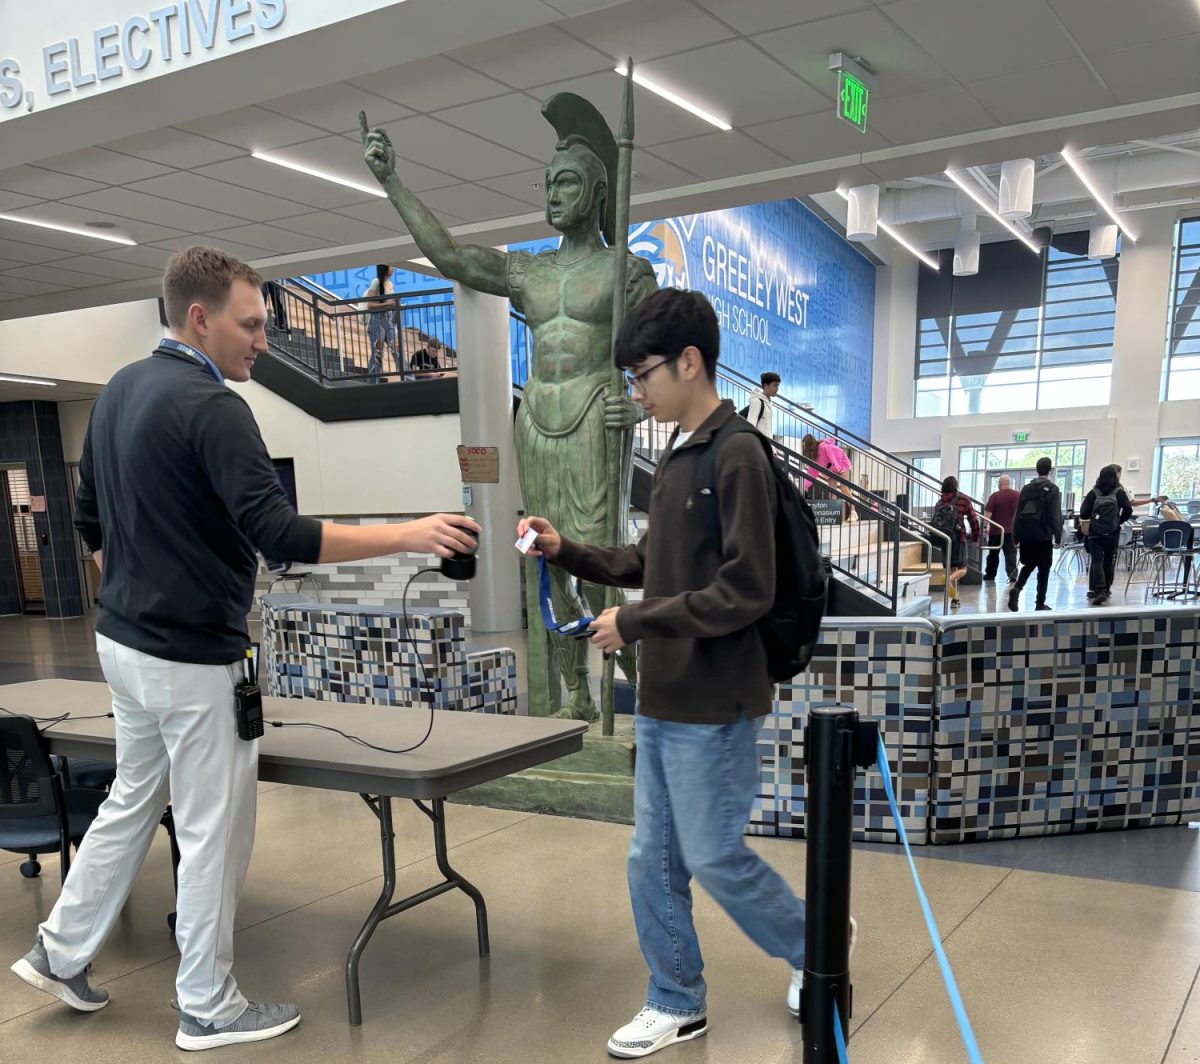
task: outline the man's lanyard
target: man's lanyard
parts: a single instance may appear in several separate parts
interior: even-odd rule
[[[204,366],[207,370],[219,384],[224,384],[225,380],[220,370],[207,355],[190,345],[172,338],[164,338],[158,346],[190,358]]]
[[[553,606],[549,570],[544,557],[538,557],[539,579],[539,597],[543,622],[549,632],[562,636],[577,638],[590,637],[589,627],[596,618],[588,616],[560,624],[555,617]]]

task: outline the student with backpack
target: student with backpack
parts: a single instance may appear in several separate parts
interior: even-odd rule
[[[1095,607],[1105,604],[1110,598],[1121,525],[1132,516],[1132,507],[1128,496],[1120,485],[1116,468],[1110,464],[1102,469],[1094,487],[1085,498],[1079,513],[1081,530],[1086,537],[1091,560],[1088,598]]]
[[[960,605],[958,581],[966,574],[965,555],[965,546],[968,536],[964,521],[969,522],[971,542],[979,542],[980,534],[979,521],[969,498],[960,492],[957,477],[947,476],[941,485],[942,493],[930,519],[932,527],[950,538],[950,558],[943,557],[943,564],[949,589],[950,607],[956,610]]]
[[[773,372],[763,372],[760,377],[760,388],[752,392],[748,405],[737,412],[767,438],[773,438],[773,405],[771,401],[778,392],[781,384],[780,374]]]
[[[1054,465],[1049,457],[1041,457],[1036,466],[1038,476],[1024,486],[1021,492],[1013,530],[1014,539],[1018,545],[1022,567],[1016,584],[1011,587],[1008,596],[1008,609],[1017,612],[1020,595],[1034,569],[1038,570],[1036,608],[1040,611],[1049,610],[1046,599],[1054,548],[1062,545],[1063,527],[1060,489],[1049,477]]]
[[[607,654],[641,640],[636,736],[635,826],[628,858],[628,879],[638,940],[650,974],[644,1007],[609,1039],[609,1054],[634,1059],[707,1033],[707,999],[701,954],[692,918],[691,881],[694,877],[759,947],[793,967],[788,1007],[798,1013],[805,952],[805,907],[787,882],[747,845],[744,836],[758,781],[757,735],[772,707],[773,683],[802,669],[815,641],[824,604],[825,582],[813,516],[802,496],[769,455],[769,444],[736,417],[732,402],[720,400],[714,382],[719,342],[719,323],[709,301],[696,292],[662,288],[637,305],[621,326],[614,355],[640,405],[660,422],[678,424],[654,476],[649,529],[636,546],[604,548],[564,540],[544,518],[532,516],[520,522],[517,535],[536,530],[535,551],[579,578],[602,584],[645,588],[644,600],[604,611],[591,625],[592,642]]]

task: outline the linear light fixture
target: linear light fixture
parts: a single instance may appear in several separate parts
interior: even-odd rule
[[[975,189],[966,182],[954,171],[948,169],[943,172],[960,189],[990,216],[998,222],[1015,237],[1036,254],[1040,254],[1040,249],[1018,229],[999,214],[995,207],[989,205]]]
[[[0,220],[8,221],[71,234],[128,246],[137,246],[136,241],[127,238],[107,235],[91,230],[84,229],[62,224],[36,220],[25,216],[6,213],[0,213]]]
[[[1132,242],[1136,242],[1136,238],[1129,230],[1107,201],[1102,197],[1094,184],[1082,168],[1081,164],[1065,146],[1060,153],[1062,158],[1095,201],[1117,226],[1123,235]]]
[[[940,272],[940,266],[936,260],[918,250],[911,244],[898,234],[896,230],[882,221],[877,221],[877,228],[881,230],[895,242],[914,256],[923,263],[935,271]],[[848,193],[843,188],[837,188],[837,192],[845,201],[849,199]]]
[[[363,193],[382,198],[386,198],[387,193],[377,186],[371,186],[333,175],[306,165],[294,162],[266,152],[254,151],[250,157],[322,180],[354,189]]]
[[[6,382],[11,383],[53,387],[57,386],[57,381],[35,378],[4,375],[0,375],[0,382]]]
[[[728,131],[733,128],[730,124],[643,76],[635,69],[632,76],[634,82],[723,131]],[[628,73],[625,64],[621,64],[614,68],[614,72],[623,77]]]

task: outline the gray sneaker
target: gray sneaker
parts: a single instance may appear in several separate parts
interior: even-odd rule
[[[26,983],[58,998],[76,1010],[83,1012],[94,1012],[106,1007],[109,1002],[109,995],[106,991],[92,987],[89,982],[90,965],[75,976],[64,979],[54,975],[51,971],[46,950],[39,935],[34,946],[26,956],[11,966],[11,970]]]
[[[221,1028],[206,1024],[181,1011],[179,1029],[176,1036],[176,1046],[184,1050],[195,1051],[274,1038],[293,1028],[300,1022],[301,1016],[298,1006],[291,1004],[266,1004],[249,1002],[244,1012],[233,1022]]]

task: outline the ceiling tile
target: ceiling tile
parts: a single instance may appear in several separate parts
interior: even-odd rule
[[[27,225],[0,218],[0,238],[21,242],[36,242],[47,249],[56,249],[60,252],[90,253],[104,246],[102,242],[93,238],[62,231]],[[39,207],[13,213],[14,217],[24,216],[33,217],[51,222],[59,220],[56,216]],[[52,210],[57,210],[57,205],[44,205]],[[0,256],[10,257],[4,251],[0,251]],[[46,259],[30,259],[35,263]],[[54,258],[61,258],[57,253]]]
[[[326,130],[258,107],[250,106],[182,124],[178,128],[225,143],[239,146],[249,150],[266,150],[314,139]]]
[[[647,145],[699,135],[714,130],[713,126],[639,86],[634,86],[635,136],[637,145]],[[611,126],[615,126],[620,112],[623,87],[623,80],[614,73],[600,73],[540,87],[535,91],[543,101],[558,92],[574,92],[591,101],[608,120]],[[547,152],[541,159],[548,162],[551,152]]]
[[[139,219],[131,219],[64,202],[42,204],[24,211],[11,212],[43,220],[86,229],[89,222],[110,222],[113,226],[112,230],[103,230],[104,235],[124,237],[142,243],[177,235],[180,227],[172,227]],[[100,251],[113,245],[99,239],[93,239],[90,243],[93,250]],[[46,232],[34,229],[31,233]]]
[[[544,167],[523,172],[484,180],[480,184],[525,203],[529,207],[544,209],[545,198],[544,181]],[[634,160],[641,158],[641,154],[637,153]]]
[[[111,142],[105,146],[111,150],[180,169],[191,169],[234,157],[243,153],[242,149],[172,127],[166,127],[148,133]]]
[[[635,0],[561,23],[561,28],[618,60],[631,55],[636,63],[736,37],[734,32],[687,0],[656,0],[652,4]]]
[[[767,58],[747,41],[735,39],[643,65],[640,72],[656,83],[737,127],[823,110],[829,106],[829,99],[811,88],[786,69]]]
[[[11,211],[21,207],[30,205],[38,202],[37,198],[21,194],[0,189],[0,211]]]
[[[698,0],[699,4],[743,34],[750,35],[870,7],[866,0],[794,0]]]
[[[17,275],[27,280],[38,281],[56,286],[58,288],[79,288],[92,287],[104,283],[104,279],[93,274],[76,271],[56,263],[51,265],[33,265],[20,267]]]
[[[118,185],[171,172],[169,167],[124,155],[98,147],[93,147],[39,161],[38,167],[111,185]]]
[[[423,111],[452,106],[504,93],[510,90],[505,85],[441,56],[435,56],[352,79],[351,83],[417,111]],[[368,116],[374,125],[377,121],[368,109]]]
[[[71,268],[82,272],[95,274],[113,281],[145,279],[156,276],[161,272],[158,268],[135,264],[109,257],[104,253],[93,255],[77,256],[70,260]]]
[[[175,252],[197,245],[214,246],[249,263],[271,257],[271,253],[263,249],[230,240],[217,241],[213,238],[196,235],[190,235],[157,242],[156,247]]]
[[[171,201],[123,188],[111,188],[72,198],[68,202],[86,209],[92,208],[130,219],[139,219],[164,225],[186,232],[206,232],[228,227],[250,220]]]
[[[140,245],[135,247],[121,247],[108,251],[97,253],[97,257],[104,259],[113,259],[121,262],[142,266],[160,272],[172,252],[148,245]]]
[[[1002,4],[989,0],[901,0],[888,6],[885,13],[937,58],[942,67],[961,80],[975,80],[1078,58],[1071,41],[1042,0],[1005,0]],[[862,54],[871,62],[874,57],[856,44]]]
[[[338,213],[375,226],[390,233],[402,234],[409,232],[403,220],[389,201],[376,199],[359,205],[341,208]],[[438,217],[445,224],[456,224],[462,220],[438,210]]]
[[[0,277],[0,292],[11,294],[31,296],[50,294],[61,290],[61,286],[32,280],[27,280],[18,276],[6,275]]]
[[[612,58],[581,42],[552,26],[542,26],[448,53],[450,57],[514,88],[525,88],[610,68],[614,66]]]
[[[369,199],[368,194],[338,184],[292,171],[261,160],[243,157],[199,169],[196,174],[243,188],[275,194],[292,203],[310,207],[333,208]],[[329,158],[329,151],[315,148],[302,152],[293,146],[279,152],[280,157],[365,183],[373,179],[364,164],[360,175],[346,163],[355,154],[340,138],[330,137],[312,144],[330,144],[344,157],[340,164]],[[289,214],[303,213],[299,209],[291,208]]]
[[[539,160],[521,155],[469,133],[454,128],[429,116],[421,115],[382,126],[389,134],[398,155],[428,165],[466,180],[473,180],[527,170],[531,163]]]
[[[778,153],[757,143],[738,131],[718,132],[672,143],[655,145],[654,155],[692,172],[702,179],[709,180],[741,174],[777,169],[788,166],[790,161]]]
[[[195,173],[180,172],[127,186],[131,191],[142,192],[192,206],[203,207],[244,218],[268,221],[274,218],[300,213],[304,205],[291,202],[277,195],[271,195],[227,183]]]
[[[875,10],[867,10],[809,22],[804,25],[753,36],[754,41],[833,100],[836,89],[836,75],[828,69],[828,55],[838,51],[849,51],[862,56],[871,64],[880,84],[891,94],[902,95],[950,81],[950,77],[927,52]]]
[[[422,198],[436,214],[443,210],[465,221],[481,221],[530,214],[529,205],[499,192],[473,184],[463,184],[441,189],[425,194]]]
[[[969,83],[964,87],[1002,123],[1007,124],[1097,109],[1113,105],[1112,96],[1103,89],[1082,61],[1073,61]]]
[[[33,166],[24,165],[0,172],[0,188],[46,200],[56,200],[103,188],[101,183],[63,174]]]
[[[548,158],[553,154],[557,137],[554,129],[543,116],[539,102],[522,93],[511,93],[507,95],[437,112],[431,117],[482,137],[502,137],[505,146],[535,159]]]
[[[16,269],[22,267],[23,263],[13,259],[0,258],[0,272],[4,272]]]
[[[1200,9],[1194,0],[1155,0],[1149,3],[1135,4],[1125,0],[1048,0],[1081,47],[1094,58],[1097,53],[1131,48],[1200,32]],[[1196,70],[1198,59],[1193,55],[1191,69]]]
[[[1129,103],[1200,91],[1200,35],[1194,34],[1186,37],[1094,56],[1093,62],[1102,78],[1120,102]],[[1190,82],[1180,73],[1192,70]]]
[[[323,242],[318,238],[307,236],[262,223],[256,223],[251,225],[234,227],[205,234],[218,243],[225,241],[232,241],[260,248],[276,254],[294,253],[311,250],[322,246]]]
[[[300,120],[333,133],[343,133],[357,131],[359,127],[358,113],[365,110],[371,122],[377,124],[401,118],[414,113],[409,108],[348,82],[336,82],[322,87],[264,102],[259,106],[277,113]]]
[[[300,215],[276,222],[279,227],[320,239],[332,246],[362,243],[379,239],[389,234],[381,232],[379,227],[330,211],[322,211]]]
[[[889,146],[878,131],[869,128],[865,134],[836,116],[831,105],[826,112],[786,119],[747,128],[746,132],[756,140],[772,148],[795,163],[806,163],[854,155]]]
[[[697,181],[697,175],[686,169],[658,157],[655,150],[640,149],[634,152],[632,168],[632,191],[634,195],[643,192],[657,191],[692,184]]]
[[[14,227],[8,230],[0,231],[0,258],[26,263],[36,264],[68,258],[70,253],[60,248],[41,244],[33,244],[9,234],[19,232],[21,237],[27,238],[36,231],[24,226]],[[0,223],[1,226],[8,223]]]
[[[870,100],[869,127],[883,134],[894,144],[914,143],[976,130],[993,128],[995,121],[975,99],[958,86],[949,85],[900,97],[873,95]]]

